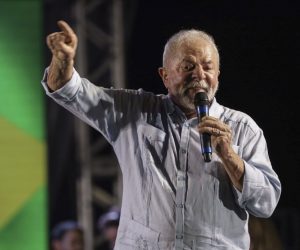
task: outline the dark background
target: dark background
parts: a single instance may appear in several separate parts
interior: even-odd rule
[[[300,181],[299,169],[300,165],[299,140],[299,101],[297,89],[300,66],[299,62],[300,46],[299,42],[300,4],[289,1],[196,1],[155,1],[124,1],[126,8],[124,23],[126,40],[125,44],[126,54],[126,83],[128,88],[140,88],[157,93],[166,93],[165,89],[157,73],[157,68],[161,66],[163,47],[169,37],[180,29],[195,28],[204,30],[213,36],[219,49],[221,60],[220,88],[217,97],[218,102],[231,108],[243,111],[250,115],[263,130],[268,144],[269,154],[275,170],[278,174],[282,184],[282,196],[273,217],[283,237],[291,249],[299,233],[299,211],[300,197],[298,193]],[[54,119],[48,117],[49,156],[50,172],[50,205],[54,204],[50,211],[51,221],[50,225],[66,217],[74,217],[76,213],[71,207],[75,202],[74,191],[70,182],[64,181],[59,191],[58,185],[52,185],[54,178],[62,178],[61,167],[66,169],[65,174],[76,167],[72,153],[74,143],[72,136],[72,126],[69,114],[52,102],[47,105],[51,115],[56,114]],[[72,23],[69,7],[72,1],[45,1],[45,35],[55,30],[57,19],[64,19]],[[57,157],[60,142],[54,135],[59,127],[56,122],[60,117],[66,119],[71,124],[66,135],[68,139],[61,147],[69,148],[69,156],[64,159]],[[49,62],[49,52],[45,49],[45,67]],[[55,201],[59,196],[66,198],[58,205]],[[62,166],[68,157],[71,163],[67,166]],[[76,178],[73,171],[70,177],[67,173],[64,178]],[[292,226],[286,231],[287,224]]]
[[[300,103],[297,90],[298,80],[300,49],[299,41],[300,37],[299,26],[299,4],[279,2],[242,4],[218,1],[178,1],[140,1],[127,50],[127,83],[130,88],[141,88],[158,93],[165,93],[166,91],[157,73],[157,68],[161,66],[163,47],[169,36],[180,29],[193,28],[201,29],[209,33],[214,37],[220,53],[221,61],[220,90],[217,94],[217,101],[226,106],[246,112],[253,118],[264,131],[268,144],[270,157],[274,168],[281,179],[283,188],[279,206],[299,208],[300,195],[296,195],[298,189],[300,160],[299,146],[300,138],[298,130]]]

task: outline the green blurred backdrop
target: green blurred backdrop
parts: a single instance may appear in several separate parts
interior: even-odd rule
[[[42,33],[42,0],[22,0],[6,1],[0,0],[0,250],[42,250],[47,249],[47,209],[46,158],[46,153],[44,123],[44,100],[40,82],[43,70],[42,57],[43,40]]]

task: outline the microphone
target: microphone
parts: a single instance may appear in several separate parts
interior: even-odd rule
[[[194,99],[194,103],[198,119],[198,123],[200,123],[202,117],[208,116],[209,114],[209,102],[207,94],[204,92],[198,92],[197,94],[196,92]],[[212,158],[212,153],[211,138],[210,134],[206,133],[200,134],[200,138],[202,153],[205,162],[210,162]]]

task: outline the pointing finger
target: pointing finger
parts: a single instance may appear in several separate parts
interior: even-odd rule
[[[65,21],[62,20],[58,21],[58,23],[59,28],[63,31],[62,32],[60,32],[64,34],[66,39],[65,42],[69,45],[76,49],[77,45],[77,37],[74,31],[73,30]]]
[[[71,36],[75,35],[75,32],[73,30],[65,21],[61,20],[59,21],[57,22],[59,23],[57,23],[59,27],[66,35]]]

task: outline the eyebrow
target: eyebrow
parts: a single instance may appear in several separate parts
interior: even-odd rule
[[[195,63],[195,59],[194,61],[193,59],[188,57],[189,58],[183,58],[181,62],[181,63],[184,62]],[[209,64],[213,64],[213,60],[211,59],[205,60],[205,59],[200,63]]]
[[[195,58],[189,57],[184,57],[181,62],[181,63],[185,62],[192,63],[196,63],[196,62]]]
[[[213,61],[212,60],[208,60],[203,62],[206,64],[213,64]]]

